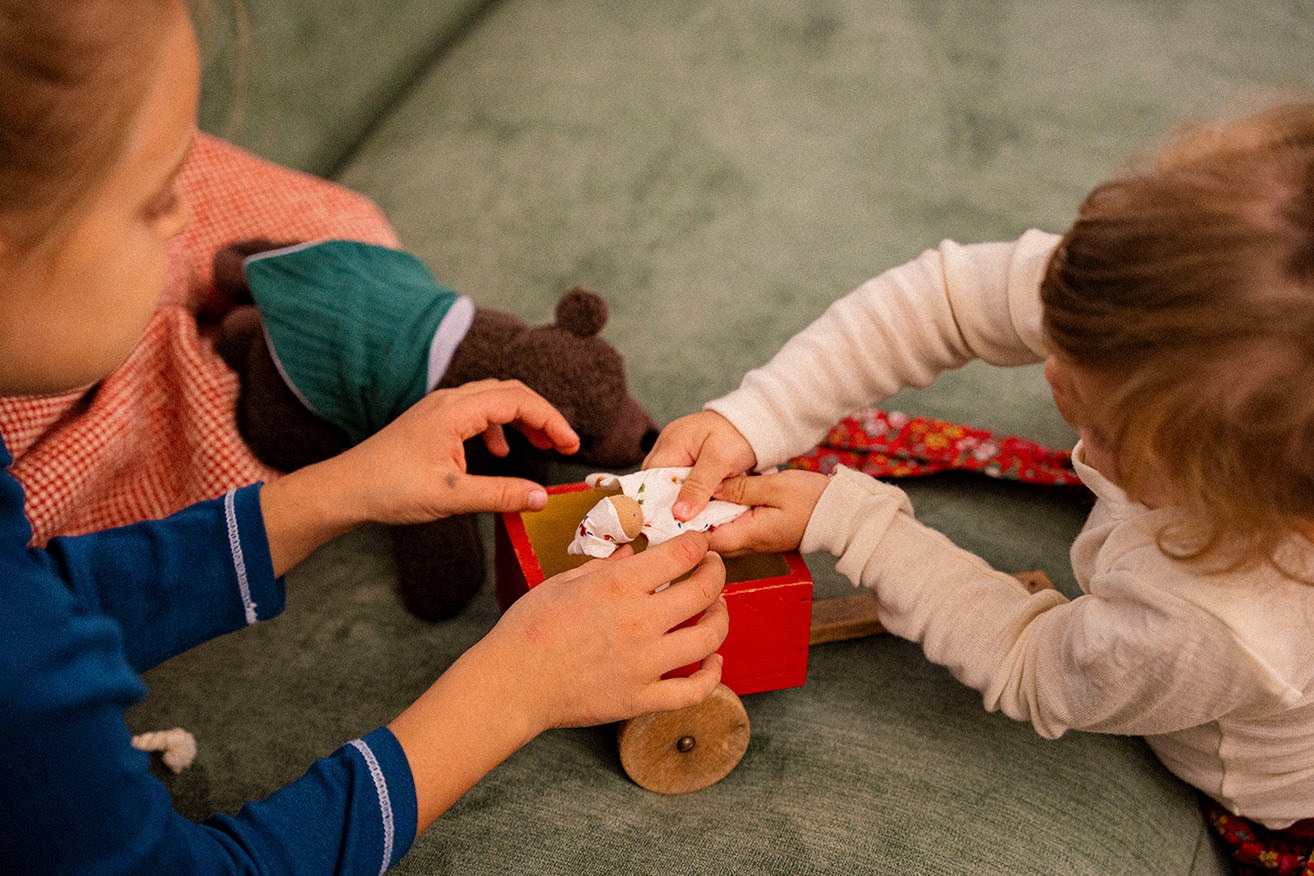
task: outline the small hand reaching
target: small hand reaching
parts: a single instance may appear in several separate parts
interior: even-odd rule
[[[563,416],[546,400],[517,381],[486,380],[430,393],[375,435],[335,457],[294,472],[262,487],[261,500],[275,571],[281,574],[325,541],[364,523],[400,524],[419,523],[465,512],[539,510],[547,504],[544,487],[523,479],[469,475],[466,466],[464,442],[479,435],[493,454],[504,455],[509,451],[503,428],[512,425],[536,447],[571,454],[578,450],[580,441]]]
[[[546,493],[540,485],[521,479],[470,475],[467,471],[463,441],[481,435],[490,452],[503,457],[510,451],[503,428],[509,425],[521,432],[535,447],[570,454],[579,448],[579,439],[564,418],[549,402],[517,381],[484,380],[430,393],[379,433],[337,458],[340,467],[353,469],[354,478],[368,500],[370,521],[391,524],[422,522],[464,512],[538,510],[546,504]]]
[[[686,522],[702,512],[715,491],[724,480],[752,470],[756,464],[756,455],[745,438],[726,418],[714,412],[704,411],[675,420],[664,429],[642,465],[643,468],[670,467],[692,467],[672,509],[672,513],[678,520]]]
[[[709,542],[713,550],[727,556],[735,556],[748,553],[781,552],[795,550],[799,547],[815,507],[830,480],[826,475],[798,470],[787,470],[775,474],[756,476],[741,476],[725,481],[714,494],[716,498],[751,506],[750,510],[710,533]]]

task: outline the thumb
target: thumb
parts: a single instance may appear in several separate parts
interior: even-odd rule
[[[672,514],[679,521],[686,522],[701,513],[706,507],[707,503],[726,477],[737,473],[723,463],[711,458],[700,458],[692,467],[683,484],[672,507]]]
[[[766,489],[767,479],[760,477],[752,477],[743,475],[728,479],[721,483],[715,493],[716,498],[735,503],[749,506],[770,505],[772,497]]]

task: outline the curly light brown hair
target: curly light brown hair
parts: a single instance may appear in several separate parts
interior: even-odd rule
[[[1222,558],[1226,569],[1272,559],[1277,546],[1295,532],[1314,532],[1314,102],[1280,105],[1228,123],[1183,130],[1165,143],[1148,170],[1126,174],[1093,189],[1051,259],[1042,286],[1045,337],[1057,356],[1101,376],[1112,389],[1096,406],[1112,450],[1119,482],[1135,500],[1166,484],[1195,523],[1160,533],[1160,544],[1184,559]]]

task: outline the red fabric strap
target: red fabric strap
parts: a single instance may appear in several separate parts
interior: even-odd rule
[[[1000,436],[991,431],[926,417],[911,417],[901,413],[870,409],[845,419],[833,428],[818,447],[785,463],[789,467],[829,473],[840,464],[877,477],[916,477],[950,470],[976,472],[991,477],[1044,485],[1084,488],[1073,467],[1070,452],[1051,448],[1016,436]]]
[[[1229,812],[1213,800],[1205,799],[1202,805],[1207,820],[1238,867],[1238,872],[1244,876],[1255,874],[1277,874],[1281,876],[1314,876],[1314,866],[1310,860],[1314,845],[1314,818],[1301,820],[1283,830],[1270,830]]]

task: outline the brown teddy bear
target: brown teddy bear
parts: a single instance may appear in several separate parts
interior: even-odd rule
[[[333,455],[377,430],[428,391],[488,378],[518,379],[557,406],[581,438],[581,450],[570,460],[609,471],[639,464],[658,432],[651,415],[628,393],[621,354],[598,335],[608,318],[605,301],[597,294],[577,287],[561,295],[553,324],[532,326],[513,314],[479,307],[435,282],[418,260],[396,250],[343,241],[288,246],[257,239],[222,248],[214,258],[216,298],[199,315],[217,324],[216,349],[242,382],[236,415],[239,429],[255,456],[274,468],[288,472]],[[437,621],[458,614],[483,584],[486,558],[475,515],[468,513],[420,525],[390,527],[400,598],[413,615]],[[546,480],[554,458],[508,429],[512,452],[505,460],[492,456],[476,438],[466,444],[470,472]]]

